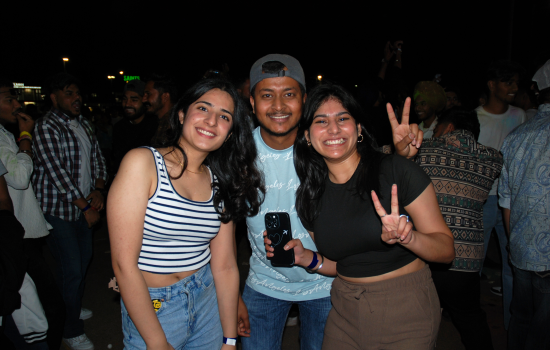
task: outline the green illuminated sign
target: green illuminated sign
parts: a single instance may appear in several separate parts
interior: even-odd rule
[[[140,76],[129,76],[125,75],[123,76],[124,80],[124,81],[139,80],[140,80]]]

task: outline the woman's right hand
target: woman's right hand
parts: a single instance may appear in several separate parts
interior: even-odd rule
[[[310,249],[305,249],[300,239],[292,239],[284,246],[284,250],[294,249],[294,265],[297,265],[305,267],[309,265],[313,259],[313,253]],[[265,248],[267,253],[267,257],[270,258],[274,256],[274,248],[270,246],[272,241],[267,238],[267,232],[265,231],[263,232]]]

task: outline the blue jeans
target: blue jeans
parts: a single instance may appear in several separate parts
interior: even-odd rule
[[[61,292],[65,306],[66,315],[63,333],[63,338],[72,338],[84,334],[83,322],[80,318],[81,304],[84,289],[86,272],[92,257],[92,231],[89,227],[82,213],[78,220],[73,222],[63,220],[59,218],[46,214],[45,218],[53,227],[46,239],[49,248],[56,262],[56,281]]]
[[[483,207],[484,243],[484,259],[486,255],[489,242],[493,228],[495,229],[499,243],[502,260],[502,281],[503,303],[504,326],[507,330],[511,318],[510,309],[510,304],[512,299],[513,287],[513,278],[511,266],[509,262],[507,244],[508,246],[508,240],[503,226],[502,213],[498,205],[498,195],[490,195]]]
[[[550,271],[539,272],[527,271],[513,267],[514,275],[514,288],[511,309],[512,317],[510,323],[508,337],[508,349],[550,349]]]
[[[156,310],[156,314],[167,339],[174,349],[218,350],[222,347],[223,336],[218,307],[215,285],[209,263],[192,275],[185,278],[170,286],[159,288],[149,288],[150,297]],[[122,324],[125,349],[144,349],[148,348],[129,315],[123,301],[121,301]]]
[[[242,296],[248,310],[251,332],[250,337],[241,337],[243,350],[254,350],[258,349],[267,350],[281,350],[282,336],[288,314],[293,303],[297,304],[299,308],[300,318],[300,350],[320,350],[322,346],[325,325],[331,307],[330,297],[296,302],[282,300],[270,297],[256,291],[246,285]]]

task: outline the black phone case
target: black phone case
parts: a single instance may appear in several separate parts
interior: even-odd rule
[[[292,238],[292,234],[289,214],[285,212],[267,212],[264,217],[267,236],[272,242],[271,247],[274,247],[274,257],[268,258],[271,262],[272,266],[279,267],[292,267],[294,264],[294,250],[292,249],[285,251],[284,247]]]

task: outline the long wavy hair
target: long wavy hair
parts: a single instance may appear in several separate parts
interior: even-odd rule
[[[300,124],[294,147],[294,163],[300,182],[296,196],[296,207],[299,216],[309,222],[313,222],[320,212],[319,203],[325,189],[325,182],[328,175],[328,168],[322,156],[312,146],[308,146],[305,136],[305,131],[310,129],[316,111],[326,102],[331,99],[338,101],[351,115],[357,124],[361,123],[361,130],[364,140],[357,143],[357,150],[360,156],[360,161],[357,170],[358,174],[355,186],[356,193],[366,200],[370,198],[370,191],[375,190],[378,194],[380,185],[379,176],[380,164],[385,155],[377,151],[376,141],[368,132],[365,126],[367,122],[363,111],[358,103],[349,92],[339,85],[325,84],[316,87],[310,91],[305,104],[303,118]]]
[[[215,189],[214,204],[219,213],[222,222],[238,221],[248,216],[253,216],[257,214],[265,195],[265,188],[262,173],[257,169],[255,161],[257,152],[248,120],[247,110],[234,85],[225,79],[215,78],[202,79],[184,93],[172,110],[170,118],[171,129],[167,136],[168,140],[166,146],[179,150],[183,156],[183,166],[180,174],[171,178],[176,179],[181,177],[188,164],[188,157],[178,142],[182,136],[183,126],[179,121],[179,111],[183,112],[185,117],[190,106],[202,96],[210,90],[217,89],[228,93],[232,98],[234,105],[233,123],[230,132],[230,136],[220,148],[209,153],[204,162],[218,179],[212,185]],[[223,211],[220,205],[223,200]]]

